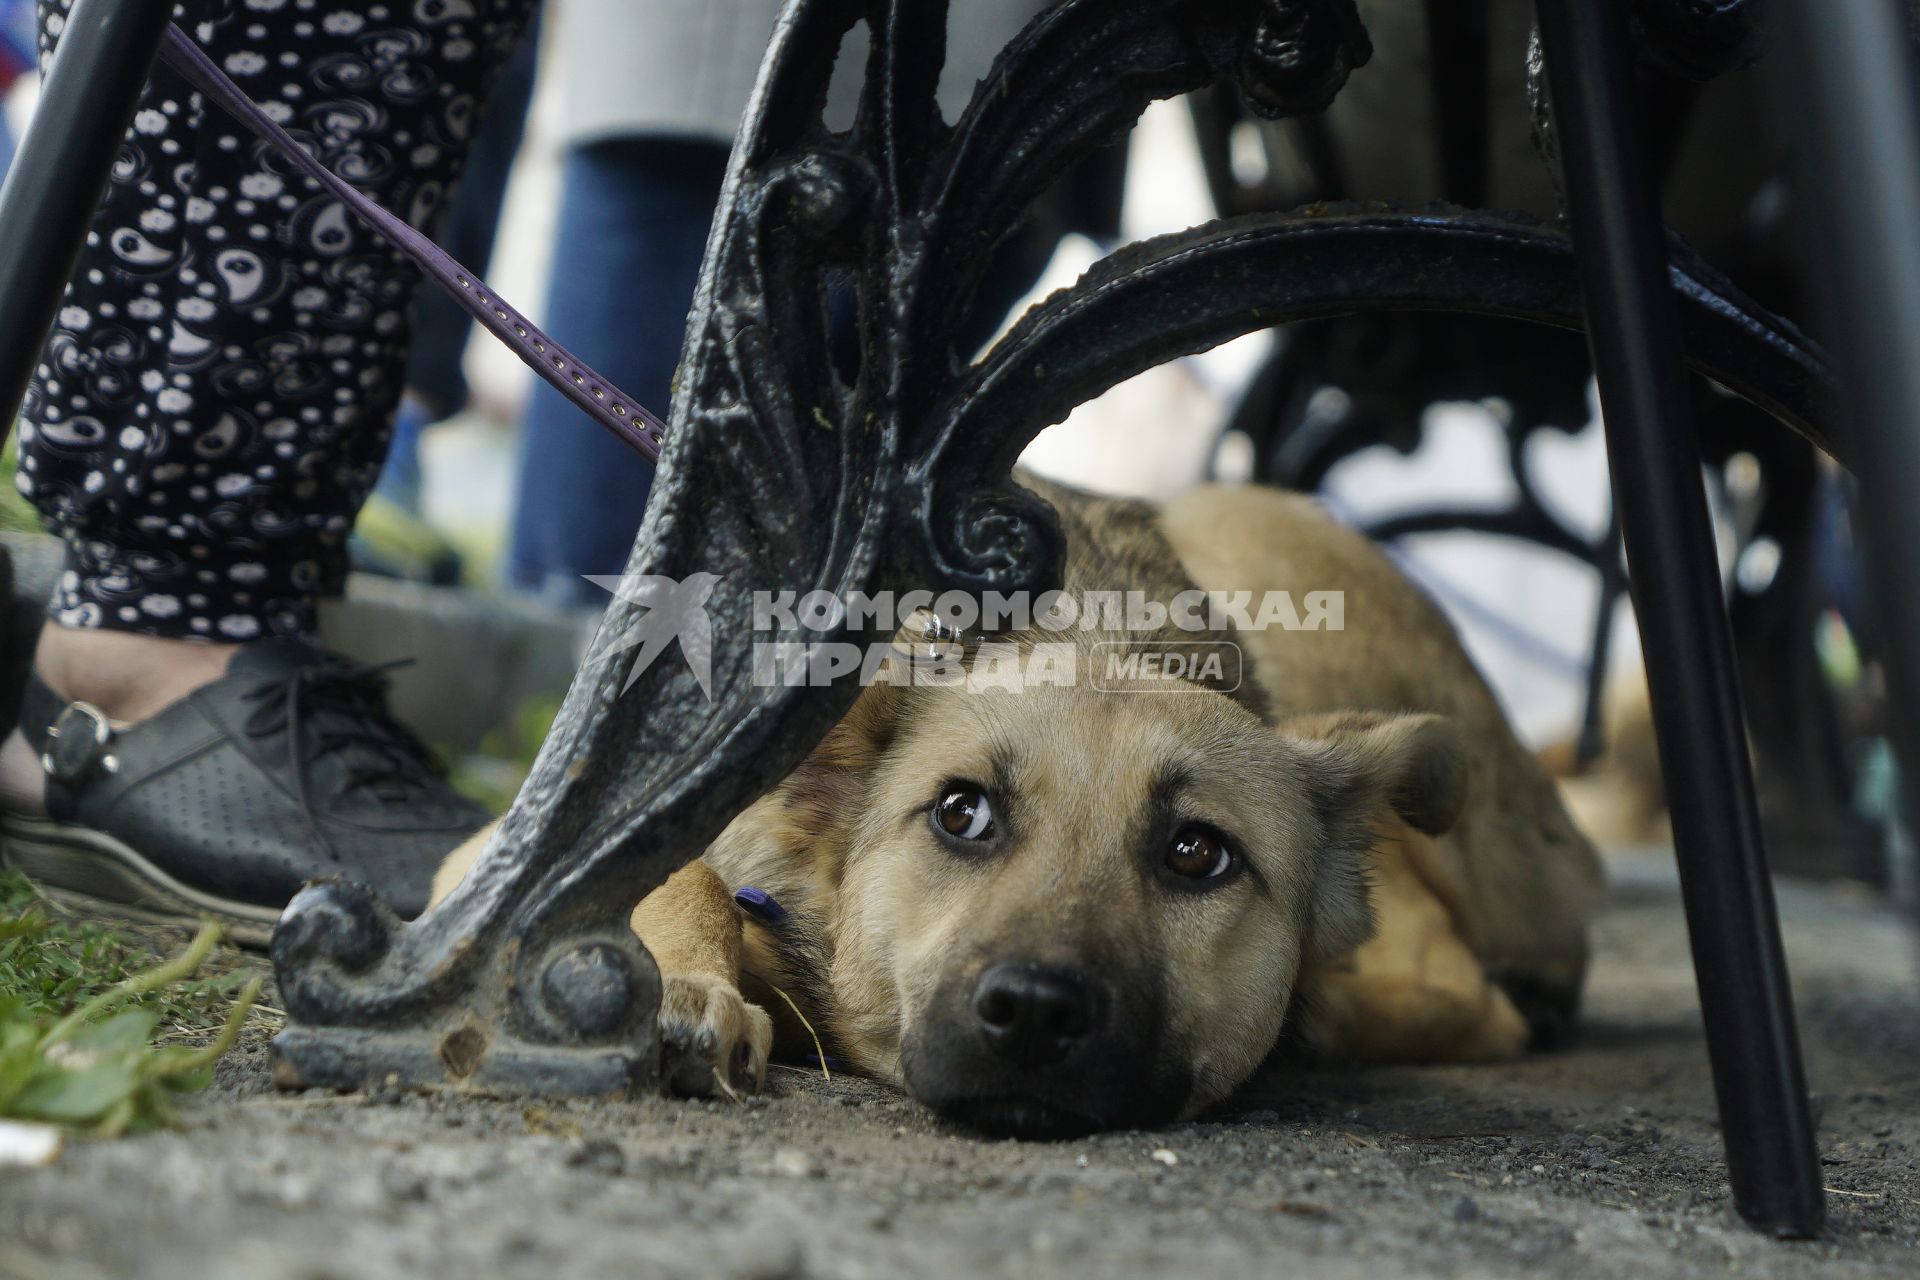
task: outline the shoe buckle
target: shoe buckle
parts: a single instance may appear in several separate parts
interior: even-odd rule
[[[65,707],[47,731],[48,743],[40,758],[43,769],[54,780],[69,786],[79,783],[97,768],[110,775],[118,770],[119,759],[108,750],[113,736],[113,728],[106,714],[92,704],[76,702]]]

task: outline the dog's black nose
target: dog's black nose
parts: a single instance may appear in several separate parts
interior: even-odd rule
[[[1104,1014],[1104,1003],[1098,991],[1084,979],[1068,971],[1026,964],[1007,963],[993,966],[981,975],[974,992],[974,1009],[984,1035],[997,1054],[1021,1067],[1036,1068],[1052,1065],[1065,1058],[1096,1029]]]

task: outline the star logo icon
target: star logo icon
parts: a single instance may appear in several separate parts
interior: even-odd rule
[[[640,574],[604,576],[587,575],[587,580],[614,595],[617,600],[645,610],[588,662],[607,661],[632,648],[638,651],[621,693],[629,691],[640,677],[677,638],[690,671],[706,697],[711,701],[712,623],[705,607],[721,579],[712,573],[697,572],[683,580]]]

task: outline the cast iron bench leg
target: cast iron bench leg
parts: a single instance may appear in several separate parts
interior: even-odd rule
[[[158,0],[77,0],[70,11],[36,110],[0,193],[0,440],[10,430],[73,272],[171,15],[172,5]]]
[[[1838,375],[1839,421],[1849,423],[1850,462],[1861,489],[1869,595],[1891,696],[1890,719],[1901,758],[1907,814],[1920,816],[1920,589],[1920,505],[1913,490],[1920,479],[1920,237],[1920,71],[1904,8],[1874,0],[1799,0],[1785,5],[1779,61],[1787,64],[1773,95],[1785,99],[1777,121],[1796,147],[1797,192],[1808,216],[1806,277],[1816,296]]]
[[[1636,118],[1625,6],[1588,0],[1537,0],[1537,12],[1606,428],[1615,499],[1628,552],[1703,1014],[1734,1199],[1749,1222],[1782,1236],[1813,1236],[1824,1223],[1823,1191],[1777,919],[1762,846],[1731,641],[1669,289],[1667,244]]]

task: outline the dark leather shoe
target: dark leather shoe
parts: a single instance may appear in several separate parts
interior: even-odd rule
[[[370,885],[399,913],[410,918],[425,909],[433,874],[443,857],[489,819],[486,810],[456,794],[433,767],[427,748],[389,715],[384,674],[294,642],[275,640],[249,645],[236,654],[226,675],[137,725],[117,726],[86,702],[64,703],[37,677],[30,679],[22,701],[21,729],[45,768],[47,818],[0,814],[0,858],[45,886],[134,914],[170,918],[215,916],[243,941],[264,945],[283,907],[307,880],[338,875]]]

